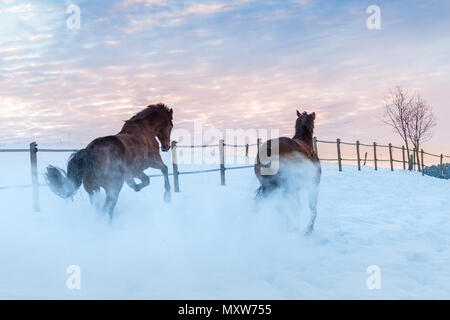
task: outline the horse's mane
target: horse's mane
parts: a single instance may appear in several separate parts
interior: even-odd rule
[[[170,111],[169,107],[162,103],[157,103],[159,104],[153,104],[148,106],[143,110],[139,112],[128,120],[125,121],[128,122],[136,122],[147,118],[152,117],[159,113],[161,111],[167,112],[167,114],[171,114],[168,112]]]

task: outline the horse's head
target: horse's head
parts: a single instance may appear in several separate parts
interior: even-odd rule
[[[173,126],[173,110],[171,109],[166,109],[168,110],[164,110],[162,117],[161,115],[161,120],[158,132],[157,133],[157,137],[159,140],[161,145],[161,149],[163,152],[167,152],[170,148],[170,139],[171,133]]]
[[[150,105],[126,121],[120,133],[127,132],[134,132],[136,129],[146,134],[156,135],[160,142],[162,151],[168,151],[170,148],[170,137],[173,126],[172,120],[173,118],[173,110],[168,108],[165,104],[161,103]]]
[[[310,134],[313,134],[315,117],[316,117],[315,112],[309,114],[305,111],[306,112],[301,113],[297,110],[296,131],[297,133],[302,132],[304,133],[305,131]]]

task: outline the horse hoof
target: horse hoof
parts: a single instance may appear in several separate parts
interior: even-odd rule
[[[170,203],[171,199],[171,193],[169,192],[165,192],[164,195],[164,200],[166,203]]]

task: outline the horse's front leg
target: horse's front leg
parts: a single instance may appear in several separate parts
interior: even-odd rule
[[[150,163],[150,167],[161,170],[162,173],[164,178],[164,185],[165,189],[164,198],[165,202],[170,202],[171,198],[171,186],[169,181],[168,172],[168,168],[163,162],[161,158],[157,159],[153,159]]]
[[[163,163],[164,167],[161,170],[162,173],[164,177],[164,183],[165,189],[164,198],[165,202],[170,202],[171,198],[171,187],[168,175],[168,169],[166,165],[164,164]]]

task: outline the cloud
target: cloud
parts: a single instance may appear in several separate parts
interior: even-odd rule
[[[278,127],[285,134],[292,134],[292,114],[299,105],[318,112],[318,135],[332,139],[344,133],[346,139],[383,139],[377,117],[386,90],[397,83],[419,89],[443,119],[450,116],[446,103],[450,99],[448,87],[450,65],[447,58],[449,39],[443,30],[448,30],[448,19],[431,18],[419,28],[410,23],[402,30],[399,24],[388,32],[371,32],[365,28],[364,10],[360,19],[349,19],[347,7],[337,9],[316,5],[310,10],[304,10],[295,2],[256,1],[250,6],[247,1],[217,1],[209,4],[198,1],[175,2],[180,5],[155,6],[166,2],[130,1],[127,8],[118,6],[125,2],[121,0],[111,4],[87,1],[81,32],[73,33],[65,27],[65,8],[49,12],[43,4],[36,5],[35,19],[25,22],[19,20],[19,15],[8,15],[0,46],[0,56],[4,63],[0,67],[0,117],[7,119],[4,123],[12,123],[0,135],[6,141],[26,141],[38,131],[42,135],[40,140],[50,142],[63,136],[68,147],[74,141],[88,142],[91,138],[117,130],[123,120],[151,102],[165,101],[176,109],[176,126],[183,127],[198,119],[205,119],[210,126],[223,128]],[[42,133],[39,127],[20,124],[13,106],[21,106],[30,124],[45,124],[49,129]],[[448,142],[450,132],[442,124],[434,139]],[[311,16],[330,21],[337,16],[336,28],[318,23]],[[392,10],[403,13],[405,21],[414,21],[414,12]],[[416,62],[412,65],[405,57],[406,53]],[[274,20],[262,20],[260,16],[273,16]],[[101,115],[93,120],[92,114]]]
[[[47,39],[53,38],[53,35],[51,34],[39,34],[31,36],[28,39],[28,41],[32,42],[39,41]]]
[[[173,50],[169,50],[168,53],[171,55],[181,54],[184,53],[184,50],[180,49],[171,49]]]
[[[194,4],[186,8],[182,11],[180,15],[183,16],[195,14],[214,14],[234,9],[252,1],[253,0],[239,0],[241,1],[227,2],[220,2],[205,4]]]
[[[112,46],[115,45],[119,45],[120,43],[119,41],[113,40],[107,40],[103,42],[104,44]]]
[[[312,5],[315,0],[297,0],[298,5],[301,7],[306,7]]]
[[[148,7],[155,6],[166,6],[168,5],[167,0],[124,0],[121,4],[121,6],[127,8],[125,7],[133,6],[139,4],[143,4]]]
[[[7,48],[5,48],[0,50],[0,54],[14,54],[25,50],[23,48],[9,47]]]
[[[18,5],[10,7],[0,10],[0,14],[13,14],[29,12],[33,10],[34,6],[30,3],[26,3]]]
[[[212,14],[220,12],[226,9],[227,8],[227,4],[223,3],[212,3],[210,4],[198,4],[192,5],[183,10],[181,13],[182,16],[193,14]]]
[[[125,33],[135,33],[140,31],[147,27],[157,25],[178,25],[185,21],[188,16],[199,15],[210,15],[233,10],[243,5],[252,1],[253,0],[238,0],[240,1],[228,2],[219,2],[204,4],[193,4],[181,10],[177,10],[174,8],[170,8],[170,10],[157,12],[157,13],[150,14],[150,17],[146,16],[145,18],[141,19],[138,18],[131,20],[130,24],[124,29]]]

